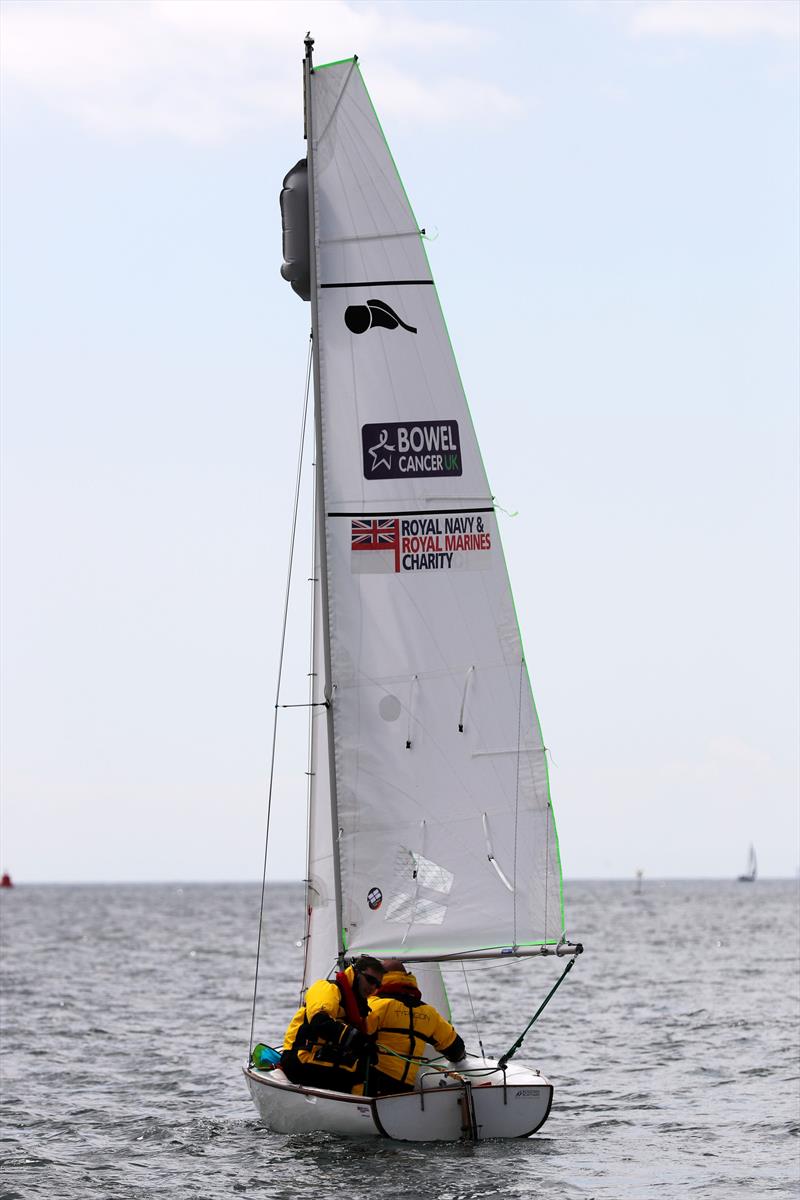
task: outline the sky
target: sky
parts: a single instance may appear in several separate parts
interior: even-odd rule
[[[798,323],[798,4],[778,0],[396,3],[164,0],[107,3],[13,0],[2,4],[2,794],[0,866],[20,882],[260,879],[278,653],[310,313],[280,277],[279,191],[284,174],[302,155],[302,37],[311,29],[320,63],[356,54],[421,226],[490,479],[551,769],[552,793],[566,878],[736,877],[753,841],[763,876],[798,873]],[[269,875],[303,877],[306,719],[301,710],[280,715]],[[301,603],[293,601],[283,700],[304,700],[307,640]]]

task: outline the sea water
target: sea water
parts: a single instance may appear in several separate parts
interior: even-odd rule
[[[668,1198],[798,1197],[799,1118],[798,882],[645,882],[570,883],[565,890],[570,931],[587,949],[527,1037],[517,1060],[542,1069],[556,1085],[552,1112],[541,1133],[526,1141],[437,1145],[270,1133],[257,1120],[241,1072],[248,1048],[260,890],[257,885],[19,886],[2,893],[2,1200],[164,1197],[251,1197],[460,1200],[497,1197]],[[447,972],[455,1022],[470,1049],[497,1056],[512,1044],[565,965],[549,960],[480,964],[465,977],[460,967]],[[303,895],[300,885],[274,885],[267,893],[255,1039],[276,1044],[298,1001]]]

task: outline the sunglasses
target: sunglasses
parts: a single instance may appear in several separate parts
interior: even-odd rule
[[[362,972],[362,977],[372,986],[377,989],[382,985],[382,979],[376,977],[366,972]]]

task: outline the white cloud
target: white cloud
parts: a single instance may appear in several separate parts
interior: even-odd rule
[[[523,111],[519,99],[491,85],[478,80],[455,76],[444,77],[437,80],[423,80],[410,76],[388,62],[377,60],[374,70],[369,71],[366,81],[379,109],[391,113],[397,118],[423,119],[446,123],[481,122],[517,116]]]
[[[26,1],[4,5],[2,20],[2,68],[6,89],[22,89],[90,128],[110,137],[156,135],[197,142],[222,141],[245,129],[300,118],[300,70],[304,33],[311,28],[316,39],[317,61],[330,61],[357,53],[368,60],[367,78],[385,112],[394,116],[424,114],[427,120],[441,122],[502,119],[521,111],[518,100],[500,89],[433,70],[432,53],[470,53],[485,43],[485,32],[452,22],[420,20],[413,8],[398,4],[355,7],[346,0],[118,0],[114,3],[74,0],[71,4]],[[425,64],[425,71],[410,72],[408,60]]]
[[[700,758],[673,760],[662,765],[661,774],[663,778],[698,783],[708,783],[730,778],[739,788],[745,779],[758,778],[763,779],[777,771],[777,766],[769,755],[761,749],[734,735],[720,735],[708,741]]]
[[[721,39],[731,39],[758,36],[769,36],[787,39],[797,38],[800,31],[800,8],[795,0],[648,0],[629,9],[632,32],[641,35],[672,36],[697,36]]]

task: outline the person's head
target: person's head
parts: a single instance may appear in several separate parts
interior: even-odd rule
[[[354,981],[358,992],[365,1000],[373,995],[381,985],[384,973],[384,965],[378,960],[368,955],[361,955],[354,963]]]
[[[403,962],[399,959],[387,959],[382,961],[382,965],[385,972],[397,972],[406,974],[406,968]]]

